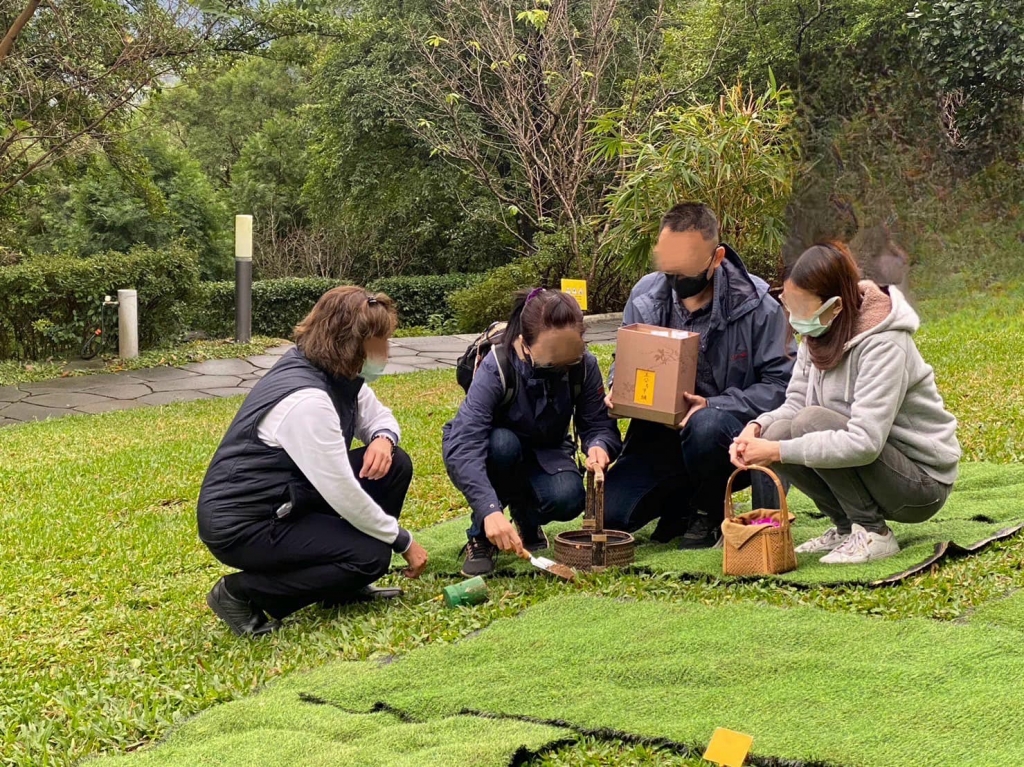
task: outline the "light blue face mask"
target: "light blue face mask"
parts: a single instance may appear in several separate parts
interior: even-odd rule
[[[364,361],[360,374],[366,383],[371,383],[377,380],[383,375],[387,362],[367,357]]]
[[[828,331],[831,325],[831,321],[828,326],[824,324],[819,320],[821,315],[838,301],[840,297],[832,297],[822,304],[822,305],[809,319],[800,319],[790,316],[790,324],[796,332],[803,336],[814,338],[820,337]]]

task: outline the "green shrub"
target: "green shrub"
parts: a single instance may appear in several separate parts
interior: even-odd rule
[[[383,292],[396,302],[402,327],[423,326],[430,328],[442,329],[454,316],[448,301],[450,295],[479,282],[485,277],[481,274],[445,274],[447,275],[403,276],[379,279],[370,283],[368,287],[375,292]]]
[[[481,331],[494,321],[506,319],[510,313],[513,294],[523,288],[545,285],[555,285],[555,280],[563,266],[556,258],[557,249],[543,250],[534,256],[521,258],[492,270],[476,283],[453,294],[448,300],[455,314],[455,323],[459,332],[468,333]]]
[[[329,278],[281,278],[253,282],[252,311],[252,334],[285,338],[290,337],[295,326],[307,314],[326,291],[343,283]],[[366,285],[370,291],[387,293],[397,304],[401,326],[425,326],[443,332],[453,317],[447,301],[448,294],[481,279],[479,275],[448,275],[395,277],[377,280]],[[234,332],[234,281],[201,283],[190,319],[191,329],[200,330],[213,337],[231,337]]]
[[[114,252],[83,258],[68,256],[28,256],[9,266],[0,266],[0,359],[37,359],[77,351],[99,321],[104,294],[115,295],[118,289],[136,289],[138,293],[139,341],[142,347],[155,345],[179,334],[183,328],[183,310],[198,284],[199,272],[197,255],[177,245],[158,250],[140,246],[127,253]],[[113,343],[117,331],[116,310],[107,310],[106,329]]]
[[[277,279],[254,281],[252,291],[252,334],[283,338],[290,337],[296,324],[301,321],[325,292],[343,283],[335,279],[323,278],[283,278]],[[200,330],[212,337],[230,337],[234,335],[235,310],[234,281],[200,283],[194,308],[190,316],[190,324],[193,330]]]
[[[751,271],[773,281],[780,267],[778,256],[786,234],[784,213],[799,167],[798,135],[794,127],[796,108],[790,91],[776,87],[773,77],[766,91],[759,95],[738,85],[726,90],[717,103],[674,106],[654,115],[650,127],[636,135],[621,135],[622,114],[613,112],[601,118],[594,130],[605,136],[599,148],[602,154],[624,161],[626,168],[607,197],[605,223],[610,227],[600,246],[616,257],[627,272],[646,270],[659,232],[661,216],[678,201],[695,200],[708,204],[719,216],[721,240],[735,247]]]
[[[636,280],[653,268],[649,263],[632,270],[621,268],[619,253],[598,247],[596,233],[581,229],[577,236],[578,255],[574,255],[574,250],[569,232],[563,228],[554,231],[535,235],[534,240],[536,251],[533,257],[544,264],[544,285],[548,287],[559,287],[561,278],[587,280],[588,314],[621,311]]]

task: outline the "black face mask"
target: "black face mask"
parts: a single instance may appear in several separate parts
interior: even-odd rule
[[[709,268],[714,259],[714,253],[711,259],[705,267],[704,271],[695,276],[687,276],[671,274],[665,274],[671,286],[680,300],[690,298],[697,295],[703,291],[712,280],[707,274]]]
[[[566,365],[552,366],[537,366],[532,363],[532,355],[529,359],[533,378],[550,382],[559,380],[572,368],[580,364],[581,361],[570,363]]]
[[[554,381],[559,379],[567,372],[567,368],[563,367],[539,367],[533,366],[533,375],[535,379],[547,381]]]

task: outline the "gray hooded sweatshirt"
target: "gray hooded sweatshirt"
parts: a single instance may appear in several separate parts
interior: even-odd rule
[[[804,407],[822,406],[850,418],[847,430],[816,432],[779,443],[782,463],[827,469],[870,465],[877,459],[887,442],[940,483],[952,485],[957,477],[961,450],[956,434],[956,418],[946,410],[936,386],[933,368],[923,360],[912,337],[919,327],[919,318],[897,289],[888,287],[888,294],[870,281],[860,283],[862,304],[854,337],[846,344],[844,357],[836,367],[825,372],[813,366],[806,343],[801,344],[784,405],[755,419],[763,431],[776,420],[792,420]]]

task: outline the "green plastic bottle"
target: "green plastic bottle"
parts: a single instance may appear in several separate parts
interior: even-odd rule
[[[469,606],[482,603],[488,599],[488,588],[483,578],[478,576],[456,584],[451,585],[444,588],[444,601],[450,607]]]

